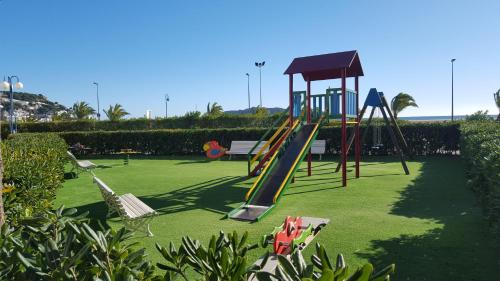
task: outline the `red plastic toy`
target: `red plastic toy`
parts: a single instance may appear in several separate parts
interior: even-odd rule
[[[219,145],[217,141],[216,141],[213,140],[208,142],[203,145],[203,149],[206,153],[206,156],[211,159],[217,159],[225,155],[225,151],[227,150],[223,147]]]
[[[292,241],[296,238],[301,234],[302,220],[300,217],[293,218],[288,215],[285,220],[283,225],[283,229],[275,234],[274,241],[274,250],[275,254],[287,255],[291,253],[293,249],[292,248]]]

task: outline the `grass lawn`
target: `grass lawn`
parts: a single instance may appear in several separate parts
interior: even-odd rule
[[[178,158],[131,159],[129,166],[123,166],[123,161],[116,159],[101,159],[94,162],[106,166],[94,172],[118,194],[132,193],[161,214],[152,222],[151,229],[155,236],[151,238],[136,237],[148,251],[153,261],[162,261],[154,246],[155,241],[165,246],[172,240],[178,245],[182,236],[187,235],[206,242],[212,234],[217,234],[219,230],[249,232],[251,241],[255,241],[281,223],[285,216],[312,216],[330,218],[332,222],[321,232],[316,241],[324,245],[332,256],[342,252],[350,266],[359,266],[368,261],[372,262],[377,268],[390,263],[396,263],[396,280],[499,280],[500,254],[487,229],[473,195],[465,186],[464,168],[459,158],[426,158],[408,163],[411,175],[404,175],[400,163],[393,158],[377,157],[362,163],[360,179],[354,179],[354,170],[349,170],[348,188],[341,188],[340,175],[331,173],[337,163],[333,161],[314,162],[313,176],[308,178],[304,171],[297,173],[295,183],[289,186],[277,207],[262,222],[250,223],[223,219],[224,214],[241,204],[245,194],[254,179],[246,179],[246,161],[220,161],[206,162],[201,158]],[[57,196],[56,206],[61,204],[90,212],[90,217],[105,220],[106,206],[98,190],[88,174],[82,173],[78,179],[67,180]],[[119,218],[111,218],[107,223],[113,227],[121,227]],[[306,257],[312,253],[314,246],[306,249]],[[253,252],[252,259],[260,256],[262,252]]]

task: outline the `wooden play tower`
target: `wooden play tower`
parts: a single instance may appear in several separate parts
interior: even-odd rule
[[[357,179],[360,174],[360,170],[359,165],[361,152],[359,119],[359,77],[363,75],[363,71],[358,53],[357,51],[342,52],[304,57],[295,58],[286,70],[284,74],[289,76],[289,117],[290,127],[293,126],[294,118],[298,116],[297,104],[300,106],[301,102],[297,100],[298,92],[294,92],[293,85],[293,78],[294,74],[301,74],[306,84],[305,100],[306,112],[306,124],[312,123],[311,100],[311,81],[341,79],[341,87],[338,89],[328,89],[325,95],[318,96],[314,95],[314,115],[316,115],[324,109],[326,115],[330,122],[340,118],[341,128],[341,151],[342,185],[347,186],[347,155],[348,151],[347,140],[347,124],[354,124],[355,175]],[[346,86],[347,78],[354,78],[354,91],[348,91]],[[307,157],[308,165],[308,175],[311,175],[311,163],[312,159],[310,150]],[[316,101],[318,100],[318,107]]]

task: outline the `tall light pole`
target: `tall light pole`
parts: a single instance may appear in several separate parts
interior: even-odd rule
[[[255,62],[255,66],[259,68],[259,80],[260,84],[259,82],[260,92],[259,90],[260,96],[260,107],[262,107],[262,89],[261,85],[262,87],[261,80],[261,68],[265,65],[265,61],[261,61],[263,62],[258,63],[260,62]]]
[[[12,80],[15,79],[17,81],[15,85],[16,89],[22,89],[23,85],[19,80],[18,76],[13,75],[15,76],[7,76],[7,80],[6,81],[4,76],[4,80],[2,84],[4,89],[9,91],[10,104],[9,113],[9,129],[11,133],[15,133],[16,131],[14,116],[13,92],[14,85],[12,84]]]
[[[168,116],[168,102],[170,101],[169,96],[168,94],[165,94],[165,118],[169,117]]]
[[[452,72],[451,87],[451,94],[452,92],[451,99],[451,121],[454,121],[454,61],[457,59],[451,59]]]
[[[246,73],[247,79],[247,87],[248,103],[248,107],[249,111],[251,107],[250,98],[250,90],[249,77],[250,77],[249,73]]]
[[[99,93],[99,83],[97,82],[93,82],[94,85],[96,85],[96,89],[97,101],[97,117],[100,122],[100,110]]]

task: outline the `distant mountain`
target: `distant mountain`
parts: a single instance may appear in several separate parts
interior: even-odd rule
[[[223,112],[226,114],[239,115],[250,114],[254,114],[257,108],[258,107],[253,107],[249,109],[233,110],[227,110]],[[272,107],[274,108],[266,108],[269,112],[271,115],[277,113],[283,112],[285,109],[277,107]]]
[[[51,101],[45,96],[41,94],[37,94],[22,92],[13,92],[14,116],[19,120],[25,120],[27,119],[45,121],[51,120],[54,114],[69,111],[67,107],[56,102]],[[9,92],[5,91],[1,91],[1,104],[3,107],[3,117],[7,116],[10,109],[10,103]]]

